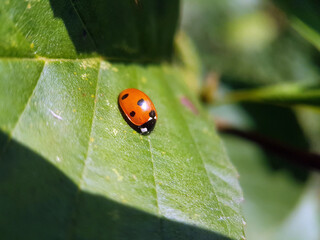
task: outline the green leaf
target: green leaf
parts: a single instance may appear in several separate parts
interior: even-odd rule
[[[320,92],[319,85],[293,84],[277,84],[275,85],[270,85],[266,87],[262,87],[248,90],[241,90],[233,91],[223,97],[220,101],[223,102],[262,102],[279,105],[288,106],[299,106],[320,107]]]
[[[239,90],[233,91],[225,95],[222,99],[217,102],[217,104],[226,103],[232,103],[251,104],[256,105],[255,111],[261,114],[261,119],[270,118],[270,114],[267,110],[266,105],[278,106],[280,112],[270,113],[278,116],[276,120],[272,122],[268,129],[262,128],[263,134],[269,134],[272,129],[277,128],[279,133],[283,133],[283,126],[288,125],[289,120],[281,125],[279,122],[284,116],[280,115],[283,111],[293,110],[298,115],[300,126],[303,128],[311,143],[311,150],[315,152],[319,152],[320,142],[320,126],[319,122],[320,116],[319,112],[320,106],[320,92],[318,83],[314,85],[300,84],[277,84],[264,87],[247,90]],[[293,137],[284,140],[290,142],[293,138],[298,140],[301,136],[297,136],[291,135],[292,131],[287,131],[285,135],[289,135]],[[298,144],[293,144],[300,148],[306,148]]]
[[[246,235],[248,239],[274,240],[287,239],[302,240],[307,239],[314,240],[319,239],[320,234],[319,229],[320,224],[319,213],[319,174],[314,173],[308,178],[309,173],[303,167],[294,165],[289,159],[285,159],[263,149],[253,141],[249,141],[245,139],[230,135],[222,134],[222,138],[226,146],[230,158],[239,171],[241,188],[243,188],[245,200],[242,205],[247,224],[245,228]],[[309,135],[305,134],[304,127],[305,123],[296,112],[288,108],[258,103],[246,103],[221,106],[214,109],[215,116],[228,122],[244,131],[250,130],[277,141],[284,142],[293,147],[305,149],[310,148]],[[310,124],[310,115],[304,116],[309,120],[306,124],[315,132],[315,124]],[[319,149],[319,146],[315,150]]]
[[[179,0],[152,1],[140,0],[125,1],[99,0],[92,1],[80,0],[46,0],[42,1],[32,0],[27,1],[13,0],[4,0],[0,7],[0,56],[32,57],[65,58],[72,58],[85,57],[89,55],[98,55],[117,60],[154,61],[170,58],[172,50],[172,43],[179,13]]]
[[[52,239],[69,236],[82,239],[112,238],[139,239],[148,238],[151,232],[156,239],[165,238],[174,239],[178,236],[186,234],[185,239],[218,238],[217,233],[237,239],[242,238],[242,219],[239,206],[242,196],[236,177],[237,173],[227,157],[222,144],[194,95],[189,92],[183,82],[182,69],[164,65],[144,67],[136,65],[111,64],[99,59],[65,60],[1,59],[0,64],[1,82],[0,108],[1,110],[0,121],[1,130],[12,139],[8,144],[2,136],[1,173],[0,191],[1,199],[1,212],[5,212],[0,219],[2,236],[7,239],[14,237],[28,239]],[[124,88],[138,88],[147,93],[153,100],[158,112],[159,119],[154,132],[149,136],[141,136],[131,129],[123,119],[117,105],[117,96]],[[189,99],[200,112],[198,116],[180,102],[182,97]],[[182,226],[176,227],[170,221],[174,221],[191,226],[186,233]],[[195,227],[208,230],[201,233]],[[95,206],[96,201],[102,202]]]
[[[292,27],[303,37],[312,44],[320,51],[320,27],[319,20],[320,22],[319,13],[319,9],[320,11],[319,4],[315,1],[310,0],[304,1],[286,1],[282,0],[273,2],[282,8],[287,16]]]
[[[299,19],[292,19],[291,22],[292,27],[302,36],[308,41],[312,44],[320,51],[320,33],[311,28]]]

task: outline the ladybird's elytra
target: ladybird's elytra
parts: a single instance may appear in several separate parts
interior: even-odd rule
[[[149,97],[143,92],[137,89],[130,88],[122,91],[119,95],[118,101],[120,109],[125,118],[131,127],[138,131],[140,133],[144,135],[148,134],[154,129],[157,119],[157,113],[153,103]]]

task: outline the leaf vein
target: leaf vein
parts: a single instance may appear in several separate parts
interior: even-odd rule
[[[19,124],[24,113],[27,108],[27,107],[30,103],[33,96],[35,92],[35,90],[41,77],[46,65],[46,62],[44,62],[43,65],[42,70],[41,70],[38,78],[37,79],[33,89],[23,109],[18,117],[18,118],[14,126],[9,134],[7,142],[0,153],[0,158],[1,160],[1,156],[6,152],[6,150],[10,143],[12,139],[14,132]]]
[[[154,168],[155,170],[154,160],[152,151],[152,147],[150,139],[150,136],[148,136],[148,140],[150,152],[150,154],[152,165],[153,181],[154,179],[155,190],[156,202],[157,204],[158,212],[161,216],[160,208],[159,207],[158,198],[157,187],[155,173]]]
[[[99,71],[98,71],[96,84],[95,89],[95,96],[93,110],[92,119],[91,117],[90,131],[88,139],[87,151],[85,155],[84,165],[80,176],[80,180],[78,185],[77,186],[78,188],[76,193],[74,202],[75,202],[72,214],[72,219],[70,220],[76,220],[77,206],[79,202],[79,199],[80,191],[82,188],[84,176],[87,168],[88,161],[88,157],[90,146],[90,144],[92,133],[94,123],[94,119],[96,107],[97,98],[98,84],[100,76],[101,70],[101,60],[100,62]],[[72,221],[69,228],[69,237],[70,239],[73,238],[74,231],[71,231],[74,229],[75,221]]]
[[[155,173],[154,168],[155,170],[153,154],[152,151],[152,147],[150,139],[150,136],[148,136],[148,140],[150,152],[151,159],[152,165],[152,169],[154,182],[155,190],[155,198],[159,216],[161,216],[161,212],[160,210],[158,198],[158,194],[156,180]],[[162,219],[163,218],[159,217],[159,226],[160,238],[163,239],[162,230]]]
[[[197,149],[197,153],[198,152],[204,168],[206,172],[206,175],[210,184],[212,187],[212,191],[214,195],[217,200],[217,204],[220,209],[220,211],[226,221],[228,220],[225,215],[220,204],[220,201],[215,191],[214,186],[211,179],[210,179],[206,165],[204,159],[197,143],[193,134],[185,117],[184,118],[184,114],[181,114],[183,121],[184,121],[188,131],[194,144]],[[166,85],[167,85],[170,92],[171,92],[172,96],[175,96],[174,92],[171,87],[167,79],[169,78],[165,78],[166,80]],[[230,231],[229,224],[226,224],[226,227],[229,234],[230,236]]]
[[[186,119],[183,117],[182,117],[186,123],[188,130],[196,147],[197,151],[198,151],[203,164],[204,168],[206,172],[206,174],[211,186],[212,186],[213,192],[217,200],[217,203],[224,218],[228,224],[226,224],[227,230],[230,236],[230,233],[231,235],[229,224],[227,220],[229,220],[228,219],[224,213],[224,212],[220,204],[220,200],[217,195],[214,188],[212,181],[209,176],[209,174],[205,163],[204,158],[201,152],[192,132],[190,129],[189,125],[187,123]]]

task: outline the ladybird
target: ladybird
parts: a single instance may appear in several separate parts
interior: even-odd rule
[[[157,119],[157,113],[153,103],[149,97],[143,92],[137,89],[131,88],[122,91],[119,95],[118,101],[121,112],[125,119],[131,127],[140,133],[144,135],[148,134],[154,129]]]

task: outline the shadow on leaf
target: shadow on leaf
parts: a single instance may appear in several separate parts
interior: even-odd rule
[[[182,239],[220,239],[229,239],[214,232],[205,230],[197,227],[173,221],[143,212],[97,195],[91,194],[78,189],[72,180],[45,159],[31,150],[12,140],[1,155],[0,162],[0,230],[2,239],[76,239]],[[7,136],[0,132],[0,143],[6,142]]]
[[[179,0],[157,0],[153,1],[141,0],[124,1],[102,0],[89,1],[85,0],[50,0],[50,4],[55,16],[63,20],[70,37],[74,44],[78,53],[87,54],[96,53],[111,60],[122,61],[140,61],[153,62],[165,59],[170,59],[171,55],[174,35],[177,25],[179,14]]]

